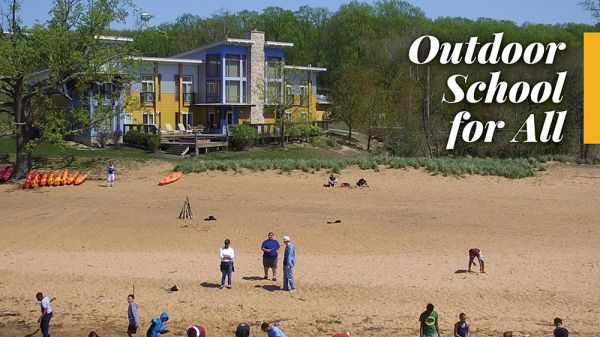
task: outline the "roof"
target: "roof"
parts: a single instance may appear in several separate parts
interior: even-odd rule
[[[103,41],[123,42],[132,42],[134,41],[133,38],[126,37],[112,36],[105,36],[99,35],[101,36],[95,36],[96,39]]]
[[[274,47],[278,48],[293,47],[294,45],[293,43],[287,42],[268,41],[266,41],[265,44],[266,47]]]
[[[225,39],[225,40],[204,46],[172,56],[173,58],[177,58],[185,56],[194,53],[221,45],[253,45],[254,41],[248,39],[230,38]]]
[[[311,65],[307,66],[298,66],[290,65],[286,65],[285,64],[284,69],[299,70],[307,71],[324,72],[328,70],[326,68],[316,67],[312,67]]]
[[[202,60],[196,59],[171,58],[151,57],[132,57],[132,59],[143,61],[152,62],[164,63],[185,64],[202,64],[203,62]]]

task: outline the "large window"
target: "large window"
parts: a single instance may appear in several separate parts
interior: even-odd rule
[[[220,85],[221,85],[220,81],[206,81],[206,102],[209,103],[217,103],[221,102]]]
[[[219,77],[221,72],[220,69],[221,62],[220,58],[221,58],[220,54],[208,54],[206,58],[207,60],[207,77]]]
[[[152,75],[142,75],[141,78],[142,88],[142,92],[149,92],[154,93],[154,80]]]
[[[150,112],[144,112],[143,115],[143,124],[146,125],[153,125],[155,124],[154,119],[154,113]]]
[[[185,127],[194,125],[193,124],[192,116],[193,114],[189,112],[183,112],[182,115],[182,121]]]
[[[241,75],[241,62],[240,55],[227,54],[226,57],[226,77],[240,77]]]
[[[241,102],[240,97],[241,99],[241,82],[239,81],[226,81],[226,102],[229,103],[239,103]]]
[[[270,81],[268,82],[267,83],[267,87],[265,101],[268,103],[273,104],[277,104],[281,103],[281,97],[282,83],[279,81]]]
[[[188,75],[186,75],[181,77],[182,86],[183,100],[184,103],[193,103],[194,96],[193,87],[193,80],[192,76]],[[179,76],[175,74],[176,90],[176,98],[178,101],[179,97]]]
[[[267,78],[274,79],[280,79],[282,76],[282,66],[283,66],[281,58],[277,57],[268,57],[267,60]]]

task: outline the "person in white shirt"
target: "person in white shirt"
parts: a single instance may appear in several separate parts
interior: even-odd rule
[[[50,337],[49,328],[50,321],[53,315],[52,310],[51,304],[56,298],[49,299],[49,297],[45,297],[41,291],[36,294],[36,298],[40,303],[41,311],[41,315],[38,320],[38,323],[40,323],[40,329],[43,337]]]
[[[220,248],[220,258],[221,262],[220,267],[222,274],[220,289],[223,289],[225,284],[225,279],[227,276],[228,284],[227,288],[231,290],[232,283],[231,279],[234,268],[233,264],[234,254],[234,249],[230,245],[230,240],[226,239],[224,242],[224,246]]]

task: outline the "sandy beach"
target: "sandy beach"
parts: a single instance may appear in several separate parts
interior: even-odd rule
[[[322,188],[328,173],[212,172],[185,175],[179,182],[159,188],[157,181],[173,167],[160,161],[127,170],[118,170],[115,188],[107,188],[100,175],[78,187],[69,186],[23,191],[15,185],[0,185],[0,337],[21,337],[36,330],[39,306],[34,297],[37,290],[56,298],[51,330],[53,336],[85,336],[93,329],[102,337],[125,336],[127,325],[127,296],[134,287],[144,323],[168,310],[170,335],[183,336],[187,324],[204,324],[209,336],[232,336],[238,322],[252,323],[252,336],[258,336],[261,321],[277,322],[288,336],[330,336],[337,332],[351,331],[353,336],[418,336],[418,316],[429,302],[436,304],[443,336],[449,336],[460,311],[470,316],[472,336],[499,336],[507,329],[534,337],[551,336],[553,317],[560,316],[574,336],[600,336],[600,249],[600,167],[551,164],[536,177],[518,180],[483,176],[454,177],[434,176],[424,171],[386,169],[379,172],[346,169],[338,180],[352,182],[364,176],[372,187],[363,189]],[[281,242],[282,235],[290,235],[297,249],[297,293],[280,292],[281,281],[263,280],[260,245],[271,230]],[[229,237],[236,252],[233,290],[217,289],[220,280],[218,248]],[[486,256],[486,274],[467,274],[468,248],[480,247]],[[196,218],[192,220],[176,219],[187,195]],[[176,283],[182,291],[172,293],[167,290]],[[216,216],[217,221],[203,222],[208,215]],[[137,335],[145,336],[147,323]]]

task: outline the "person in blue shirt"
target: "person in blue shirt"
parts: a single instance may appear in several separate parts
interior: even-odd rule
[[[114,186],[115,176],[116,169],[112,161],[107,165],[107,185],[108,187],[112,187]]]
[[[267,280],[268,278],[268,271],[270,267],[272,270],[273,276],[272,280],[277,282],[276,274],[278,258],[278,252],[280,248],[280,245],[278,241],[274,239],[274,233],[269,231],[268,235],[268,239],[264,241],[261,246],[261,250],[263,251],[263,259],[264,275],[264,279]]]
[[[266,332],[268,337],[287,337],[281,329],[275,326],[270,326],[268,322],[263,322],[261,326],[261,330],[265,332]]]
[[[151,324],[147,332],[147,337],[158,337],[162,334],[165,334],[169,332],[169,330],[165,329],[165,322],[169,321],[169,316],[167,312],[163,312],[158,318],[154,318],[151,322]]]
[[[293,269],[295,265],[295,248],[291,241],[290,236],[284,236],[283,239],[284,243],[286,246],[284,253],[284,261],[283,263],[284,271],[283,290],[285,291],[296,292],[296,286],[294,277],[293,273]]]

